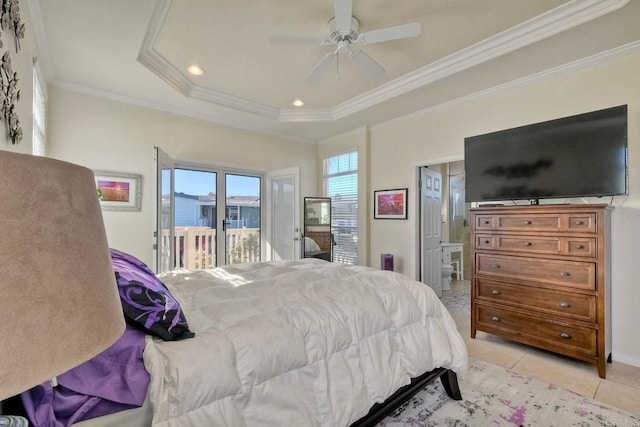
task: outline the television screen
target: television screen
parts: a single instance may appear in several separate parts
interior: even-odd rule
[[[607,109],[501,131],[472,137],[465,138],[465,198],[467,202],[496,201],[522,199],[566,198],[594,196],[606,196],[627,194],[627,105]]]

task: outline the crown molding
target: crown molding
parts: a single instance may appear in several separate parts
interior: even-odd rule
[[[417,70],[368,92],[354,98],[333,108],[334,116],[338,119],[355,113],[444,78],[554,35],[578,25],[611,12],[627,4],[630,0],[574,0],[482,41]]]
[[[288,109],[280,110],[279,121],[284,122],[324,122],[337,120],[331,109],[304,109],[300,110]]]
[[[316,144],[315,140],[295,136],[287,133],[275,131],[269,127],[256,124],[254,121],[243,118],[236,113],[231,111],[227,114],[218,113],[204,112],[200,109],[196,109],[182,108],[145,99],[102,90],[59,80],[55,80],[50,84],[54,87],[96,97],[146,108],[165,112],[196,119],[229,127],[263,134],[285,139],[294,142],[310,144]]]
[[[46,81],[52,81],[54,78],[53,68],[47,41],[46,32],[44,28],[42,15],[38,0],[26,0],[33,32],[36,43],[38,55],[36,58]]]
[[[631,0],[574,0],[569,2],[437,61],[344,102],[327,109],[282,109],[254,102],[195,85],[185,74],[174,66],[153,48],[173,0],[160,0],[156,6],[143,41],[138,58],[139,62],[186,96],[257,115],[261,117],[282,122],[319,122],[334,121],[351,115],[436,81],[554,35],[571,28],[609,13],[626,5]]]
[[[188,97],[194,84],[154,48],[155,42],[161,30],[168,12],[171,6],[172,0],[160,0],[156,4],[141,46],[137,59],[140,63],[153,72],[164,81],[184,95]]]
[[[195,85],[192,85],[189,95],[193,98],[198,99],[231,108],[254,114],[268,119],[277,120],[280,114],[280,110],[276,108],[257,103],[237,97],[212,90]]]
[[[515,80],[439,104],[433,106],[428,108],[371,126],[371,129],[379,129],[390,125],[394,125],[405,121],[423,118],[436,113],[453,109],[457,106],[486,96],[490,96],[507,92],[511,90],[518,89],[544,81],[563,74],[567,74],[604,63],[632,54],[640,53],[640,40],[639,40],[584,58],[574,61]]]

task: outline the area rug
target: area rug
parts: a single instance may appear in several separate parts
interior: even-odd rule
[[[453,290],[447,291],[443,291],[441,298],[440,297],[441,301],[450,312],[463,312],[470,313],[470,286],[463,287],[459,286]]]
[[[640,418],[594,400],[555,386],[470,357],[470,366],[467,374],[459,383],[463,400],[456,402],[447,396],[439,380],[431,384],[378,424],[378,427],[414,427],[453,426],[457,427],[512,426],[558,427],[573,426],[585,427],[590,426],[640,427]]]

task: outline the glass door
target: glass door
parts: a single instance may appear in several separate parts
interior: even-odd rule
[[[157,175],[156,180],[157,184],[156,207],[156,228],[154,234],[155,239],[154,248],[156,252],[155,261],[155,272],[159,274],[173,269],[175,265],[174,244],[174,211],[173,207],[174,179],[174,166],[172,158],[158,147],[155,147],[155,156]]]
[[[217,173],[210,171],[175,168],[175,195],[174,199],[176,268],[182,268],[193,270],[213,268],[217,265]]]
[[[157,191],[158,195],[156,243],[157,255],[157,273],[180,268],[192,270],[213,268],[219,265],[261,261],[262,247],[262,177],[258,175],[237,173],[185,163],[174,166],[171,157],[157,149],[156,154],[158,169]]]
[[[230,264],[250,262],[256,262],[261,260],[261,245],[262,211],[261,206],[262,180],[260,176],[229,173],[225,173],[225,185],[224,190],[225,194],[224,217],[224,248],[226,264]]]

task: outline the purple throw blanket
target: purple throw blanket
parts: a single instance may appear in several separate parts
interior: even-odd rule
[[[144,366],[142,356],[145,343],[145,333],[128,325],[121,338],[109,348],[94,358],[71,370],[57,377],[58,386],[54,387],[48,381],[22,394],[22,398],[27,414],[34,426],[65,427],[83,420],[141,406],[145,399],[150,377]]]

